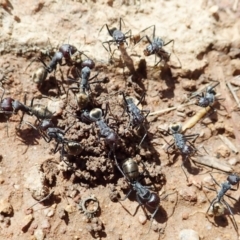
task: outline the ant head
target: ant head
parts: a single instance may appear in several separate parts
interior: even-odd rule
[[[64,58],[69,59],[71,58],[71,54],[72,56],[76,51],[77,53],[77,48],[72,45],[68,44],[63,44],[59,49],[59,51],[63,54]]]
[[[234,174],[229,175],[227,178],[227,182],[228,180],[231,185],[235,185],[240,182],[240,177]]]
[[[81,64],[81,67],[83,68],[86,67],[90,67],[88,68],[92,69],[96,66],[95,65],[94,61],[90,59],[88,59],[84,60]]]
[[[14,99],[13,99],[9,97],[5,98],[4,98],[1,103],[1,106],[2,110],[7,111],[13,111],[13,105]]]
[[[113,35],[113,33],[118,29],[115,27],[111,28],[113,29],[109,29],[109,33],[112,37]]]
[[[89,114],[89,115],[91,118],[96,120],[96,121],[102,118],[103,114],[102,110],[99,108],[95,108],[91,110]]]
[[[174,123],[169,126],[169,130],[173,133],[176,133],[181,132],[182,128],[182,125],[179,123]]]
[[[152,44],[149,44],[144,51],[143,51],[145,56],[149,56],[155,53],[154,50],[155,52],[155,50]]]

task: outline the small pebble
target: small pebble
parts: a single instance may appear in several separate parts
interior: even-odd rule
[[[4,199],[0,201],[0,213],[5,215],[9,215],[13,214],[13,209],[12,205],[7,201],[9,200]]]
[[[30,215],[26,215],[21,221],[21,227],[22,231],[26,231],[30,225],[33,220],[34,219],[32,214],[28,214]]]
[[[195,231],[191,229],[184,229],[180,231],[179,236],[179,240],[198,240],[200,239],[198,233]]]
[[[60,209],[58,212],[58,215],[60,219],[64,219],[67,215],[67,213],[64,209]]]
[[[179,192],[180,196],[182,196],[183,199],[190,202],[196,202],[197,200],[197,195],[195,190],[191,187],[183,189],[182,188]]]
[[[0,222],[3,222],[4,221],[4,217],[1,213],[0,215]]]
[[[41,228],[46,229],[50,229],[51,226],[48,220],[49,219],[44,219],[41,224]]]
[[[238,163],[238,159],[236,158],[230,158],[232,159],[228,159],[230,160],[228,161],[230,165],[234,166]]]
[[[147,221],[147,217],[146,216],[141,214],[140,216],[139,214],[138,220],[143,226]]]
[[[189,218],[189,214],[185,212],[186,213],[182,213],[182,220],[187,220]]]
[[[220,145],[216,151],[215,153],[218,159],[220,157],[226,158],[230,156],[230,152],[229,148],[225,145]]]
[[[37,229],[34,231],[34,235],[36,239],[37,240],[43,240],[45,236],[43,230],[41,229]]]
[[[9,227],[11,223],[10,218],[11,217],[5,217],[4,220],[4,224],[2,225],[6,228]]]
[[[72,212],[76,211],[75,207],[72,205],[67,205],[64,209],[65,211],[69,213],[74,213]]]

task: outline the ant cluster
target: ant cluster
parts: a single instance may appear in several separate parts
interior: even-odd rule
[[[42,104],[33,104],[36,97],[31,100],[30,106],[26,105],[26,100],[22,103],[9,97],[4,98],[5,89],[1,88],[3,92],[1,97],[0,112],[8,119],[13,114],[22,113],[19,128],[21,128],[25,114],[36,117],[37,124],[26,123],[38,132],[47,143],[54,140],[56,144],[53,153],[60,151],[60,160],[64,162],[69,166],[71,170],[77,170],[77,165],[73,162],[85,152],[85,147],[77,140],[66,137],[76,123],[80,121],[82,125],[90,126],[92,130],[94,125],[98,128],[98,137],[103,139],[108,150],[107,157],[110,162],[115,165],[126,181],[130,189],[124,198],[117,198],[118,201],[123,201],[134,191],[136,194],[136,200],[140,206],[144,206],[154,213],[151,214],[152,221],[159,209],[160,199],[159,195],[141,182],[149,174],[143,160],[141,162],[144,167],[144,171],[140,173],[138,163],[132,159],[135,156],[128,156],[120,166],[118,157],[122,157],[120,148],[123,144],[123,138],[127,138],[125,134],[130,128],[133,130],[143,130],[143,134],[140,141],[137,145],[136,152],[140,149],[144,141],[148,135],[148,129],[147,118],[150,112],[149,110],[140,110],[139,104],[144,100],[144,93],[137,103],[135,97],[129,96],[123,91],[117,93],[122,96],[123,107],[124,105],[123,114],[127,112],[129,119],[123,135],[111,125],[106,117],[108,111],[112,114],[108,102],[104,110],[98,102],[93,99],[91,87],[92,84],[109,83],[108,77],[98,80],[98,73],[91,77],[91,73],[95,66],[95,62],[91,59],[83,52],[79,51],[75,46],[68,44],[63,44],[59,49],[50,60],[48,64],[40,58],[37,59],[43,64],[35,73],[33,79],[40,91],[49,74],[56,71],[57,67],[66,65],[72,67],[76,70],[77,78],[67,78],[68,83],[74,83],[78,86],[68,88],[66,95],[67,101],[70,95],[74,95],[74,99],[77,110],[71,116],[74,120],[64,131],[56,122],[53,112],[48,109],[48,107]],[[193,143],[200,134],[184,135],[179,124],[174,124],[169,127],[169,131],[163,131],[168,135],[172,135],[173,139],[173,143],[168,145],[167,152],[170,155],[170,149],[177,150],[183,156],[183,163],[191,158],[198,151]],[[146,35],[139,39],[137,43],[143,39],[147,39],[148,45],[143,52],[145,56],[154,55],[160,59],[157,64],[162,61],[167,62],[170,58],[170,54],[162,48],[175,41],[173,39],[166,43],[160,38],[155,36],[155,25],[143,30],[143,32],[153,26],[153,34],[152,39]],[[121,29],[123,20],[121,18],[119,28],[110,29],[106,23],[100,31],[106,26],[108,33],[113,39],[102,43],[105,49],[112,54],[111,44],[116,44],[118,48],[123,48],[124,44],[128,44],[127,39],[131,38],[131,31],[123,33]],[[240,179],[237,175],[230,175],[225,183],[222,184],[217,196],[212,202],[208,210],[211,208],[216,211],[216,204],[224,203],[233,217],[233,214],[228,204],[223,198],[227,191],[232,189],[232,185],[238,184]],[[216,93],[214,89],[219,83],[207,88],[205,93],[199,94],[195,96],[197,99],[196,104],[201,107],[212,107],[216,100]],[[119,117],[114,116],[114,122],[120,123]],[[234,226],[237,227],[234,217]],[[183,171],[187,177],[182,164]],[[85,56],[84,61],[81,56]]]

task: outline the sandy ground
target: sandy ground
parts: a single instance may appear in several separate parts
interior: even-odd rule
[[[5,92],[1,102],[0,135],[1,139],[0,178],[0,239],[110,239],[118,240],[153,239],[192,239],[225,240],[239,239],[238,230],[234,228],[234,219],[227,208],[221,216],[210,217],[206,213],[212,200],[216,197],[217,193],[206,188],[220,189],[212,179],[210,173],[219,184],[226,182],[229,173],[240,174],[238,150],[240,142],[239,110],[240,28],[240,4],[235,1],[196,1],[192,4],[187,1],[72,1],[15,1],[1,0],[0,5],[0,72],[1,92]],[[103,119],[118,137],[116,148],[116,157],[121,167],[123,161],[130,158],[138,163],[140,172],[146,171],[141,185],[151,187],[146,191],[160,198],[160,206],[151,224],[150,216],[155,210],[139,205],[134,190],[125,201],[119,202],[117,196],[125,197],[131,187],[116,167],[110,145],[106,144],[103,137],[99,137],[99,129],[97,124],[88,122],[80,117],[83,110],[89,111],[95,108],[103,109]],[[69,89],[78,85],[69,79],[79,79],[74,66],[57,66],[57,70],[49,73],[41,86],[33,78],[34,74],[43,67],[39,57],[48,65],[55,52],[64,44],[71,44],[84,53],[82,59],[88,57],[94,60],[95,66],[91,71],[91,78],[98,73],[97,80],[106,80],[90,85],[88,104],[79,104],[76,99],[79,95],[78,91]],[[25,114],[23,122],[19,130],[22,112],[5,114],[3,102],[8,96],[29,106],[33,97],[38,97],[33,102],[46,106],[54,115],[52,119],[54,126],[64,130],[70,128],[64,138],[81,144],[81,152],[71,156],[61,156],[61,150],[54,154],[57,141],[46,142],[38,130],[31,128],[40,124],[35,117]],[[167,147],[173,142],[173,136],[163,131],[176,122],[180,123],[185,127],[188,120],[205,109],[194,104],[184,105],[190,102],[196,103],[197,98],[189,98],[193,92],[206,93],[207,86],[213,86],[216,82],[220,82],[214,89],[217,95],[212,114],[208,115],[182,134],[200,134],[193,145],[187,144],[198,151],[184,164],[187,180],[181,167],[183,159],[180,151]],[[147,130],[147,136],[139,148],[138,146],[144,134],[144,128],[134,129],[129,125],[129,117],[124,108],[123,93],[139,100],[144,96],[139,108],[150,112],[144,125]],[[144,39],[135,45],[139,38],[146,36],[153,40],[153,24],[156,30],[155,35],[166,43],[175,40],[164,47],[165,52],[171,53],[169,61],[165,59],[155,67],[158,58],[144,55],[144,50],[149,43]],[[101,43],[112,40],[106,27],[119,29],[119,20],[122,19],[122,32],[129,36],[129,29],[132,34],[124,45],[119,48],[115,44],[111,44],[111,53],[105,50]],[[228,194],[236,199],[224,198],[230,207],[238,226],[240,222],[239,190],[234,192],[229,190]],[[100,204],[95,213],[87,215],[81,207],[82,203],[91,213]],[[206,160],[208,166],[194,164],[194,160],[198,162]],[[107,105],[110,109],[106,114]]]

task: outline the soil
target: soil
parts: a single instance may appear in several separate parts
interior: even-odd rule
[[[1,108],[0,129],[1,144],[0,173],[0,239],[123,239],[219,239],[224,240],[239,239],[238,230],[234,226],[234,218],[238,226],[240,222],[239,191],[228,191],[229,195],[237,199],[224,198],[231,208],[232,216],[226,205],[224,211],[221,204],[212,209],[221,215],[213,217],[206,213],[219,188],[210,175],[220,184],[227,181],[227,176],[231,173],[240,174],[239,154],[240,138],[239,92],[240,46],[240,4],[235,1],[146,1],[15,1],[1,0],[0,5],[0,24],[1,28],[0,45],[0,79],[3,95],[2,100],[8,96],[29,106],[34,96],[34,104],[44,105],[43,118],[47,109],[53,114],[52,119],[54,126],[67,132],[63,138],[78,146],[73,153],[60,143],[55,152],[57,141],[46,142],[42,135],[48,133],[39,129],[39,119],[26,113],[20,125],[22,111],[17,114],[6,114]],[[155,211],[145,205],[139,207],[135,190],[123,201],[118,201],[119,197],[124,198],[132,187],[115,165],[114,152],[120,167],[126,159],[134,160],[145,177],[141,182],[143,186],[148,186],[150,192],[160,197],[160,206],[152,222],[150,217]],[[50,59],[62,44],[71,44],[83,53],[78,63],[73,60],[72,64],[58,65],[56,71],[52,71],[41,84],[36,82],[37,72],[44,70],[41,58],[48,66]],[[208,114],[190,127],[186,127],[187,121],[204,109],[197,104],[185,105],[190,102],[197,103],[197,97],[190,98],[194,92],[205,97],[207,86],[213,86],[219,82],[213,90],[217,93],[215,101]],[[184,160],[184,155],[172,145],[174,137],[166,131],[175,123],[181,124],[185,130],[182,134],[190,135],[199,134],[197,140],[186,142],[192,152],[190,159]],[[78,84],[71,79],[79,80],[77,69],[88,56],[96,65],[91,71],[91,78],[96,75],[88,89],[87,102],[79,97]],[[80,116],[95,108],[102,109],[102,119],[117,135],[116,147],[105,141],[96,122],[88,121]],[[122,93],[141,102],[137,107],[147,116],[141,128],[129,126],[130,117],[126,110]],[[163,60],[155,66],[160,59],[154,55],[146,56],[147,36],[153,40],[153,24],[156,30],[155,35],[167,43],[162,50]],[[105,25],[119,29],[120,18],[122,25],[121,29],[128,37],[127,42],[118,46],[111,41],[111,52],[105,50],[102,43],[112,39]],[[145,133],[144,128],[148,132],[140,147],[140,143]],[[204,159],[208,162],[204,165],[198,164]],[[232,88],[233,95],[226,84]],[[103,44],[108,50],[108,43]]]

